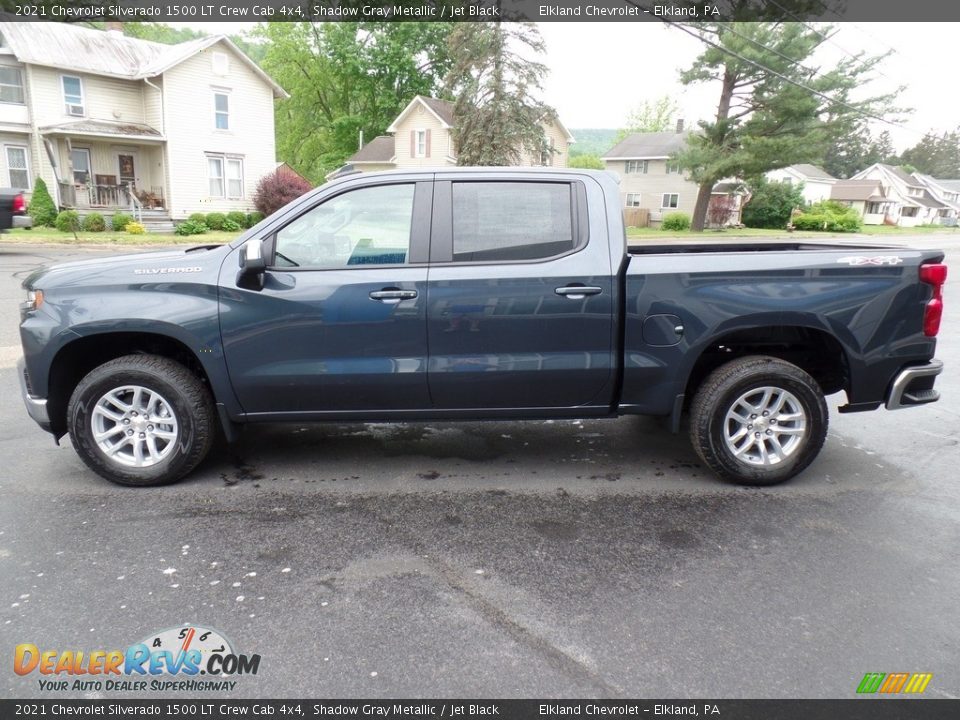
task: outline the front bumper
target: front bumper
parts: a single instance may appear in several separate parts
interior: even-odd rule
[[[936,378],[943,370],[943,362],[932,358],[927,364],[908,367],[901,370],[894,379],[887,394],[885,405],[886,409],[893,410],[934,402],[938,400],[940,396],[938,391],[933,388]]]
[[[21,394],[29,416],[43,429],[48,432],[52,429],[47,408],[47,400],[36,397],[30,394],[28,384],[28,378],[24,360],[22,357],[18,360],[17,367],[17,372],[20,384]]]

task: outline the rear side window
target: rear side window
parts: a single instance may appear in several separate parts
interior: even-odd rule
[[[452,187],[453,262],[504,262],[543,259],[563,254],[575,248],[573,188],[570,183],[479,182],[453,182]]]

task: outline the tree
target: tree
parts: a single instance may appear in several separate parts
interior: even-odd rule
[[[519,164],[524,153],[537,157],[551,150],[547,144],[543,124],[556,118],[556,112],[536,98],[547,70],[544,64],[522,54],[526,52],[536,57],[544,53],[544,45],[536,25],[528,22],[503,22],[499,21],[459,23],[450,37],[450,51],[454,62],[444,81],[447,91],[455,97],[454,113],[456,124],[453,133],[459,165],[501,166]]]
[[[829,146],[823,158],[823,168],[833,176],[846,179],[875,163],[899,164],[899,160],[894,150],[889,132],[884,129],[875,140],[871,133],[866,120],[860,120],[847,132],[834,132]]]
[[[680,108],[669,96],[665,95],[654,101],[645,100],[628,114],[625,127],[620,129],[617,134],[616,142],[620,142],[630,135],[636,133],[663,132],[671,130],[675,127],[675,118]]]
[[[413,22],[349,23],[298,23],[277,22],[261,24],[254,37],[263,41],[265,49],[262,66],[290,95],[289,99],[278,102],[276,110],[277,156],[316,183],[357,150],[360,131],[367,141],[382,133],[415,95],[437,95],[441,88],[441,81],[450,66],[447,38],[453,28],[450,24]]]
[[[780,182],[772,182],[761,176],[750,182],[751,196],[743,207],[741,219],[744,225],[753,228],[782,229],[787,227],[794,209],[804,208],[805,202],[802,192],[802,185]]]
[[[603,161],[599,156],[591,154],[583,154],[579,155],[570,155],[567,165],[572,168],[593,169],[601,170],[605,168]]]
[[[725,177],[758,177],[768,170],[803,162],[817,162],[823,158],[832,132],[849,132],[855,121],[867,115],[890,113],[896,92],[854,100],[851,92],[862,89],[880,58],[860,54],[847,57],[816,73],[803,65],[829,37],[829,27],[796,22],[727,22],[723,23],[694,23],[687,26],[709,45],[691,67],[680,75],[684,84],[712,81],[720,83],[720,95],[714,120],[699,123],[699,131],[693,134],[678,160],[699,187],[693,219],[693,230],[703,230],[713,184]],[[774,12],[757,0],[735,0],[734,15],[739,17],[764,18],[763,12]],[[810,3],[805,0],[783,1],[796,14]]]
[[[262,177],[258,183],[253,198],[254,204],[258,211],[264,215],[269,215],[311,190],[311,185],[297,174],[281,168]],[[205,222],[213,229],[217,229],[210,222],[209,214]]]
[[[37,178],[32,194],[28,210],[28,214],[32,219],[34,225],[41,226],[53,227],[55,223],[58,213],[57,208],[49,192],[45,181],[41,178]]]
[[[900,158],[900,163],[911,166],[918,172],[940,178],[953,178],[960,177],[960,131],[956,130],[951,132],[945,132],[941,134],[927,133],[917,145],[906,150]]]

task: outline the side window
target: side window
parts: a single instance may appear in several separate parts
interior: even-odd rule
[[[306,267],[331,269],[358,266],[406,264],[408,260],[415,187],[414,183],[361,188],[343,193],[311,209],[277,232],[275,246],[275,267]]]
[[[572,186],[567,183],[501,182],[453,182],[452,190],[453,262],[486,262],[532,260],[552,257],[574,249]]]

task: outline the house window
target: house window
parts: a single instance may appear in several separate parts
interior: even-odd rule
[[[628,160],[625,164],[625,172],[629,174],[634,173],[639,173],[646,174],[648,171],[648,160]]]
[[[0,67],[0,102],[24,104],[24,96],[22,80],[22,75],[20,69],[12,67]]]
[[[900,213],[902,217],[918,217],[918,208],[914,207],[903,207]]]
[[[625,207],[640,207],[641,197],[641,193],[627,193],[626,198]]]
[[[667,162],[666,167],[666,174],[680,174],[680,167],[678,163],[672,162]]]
[[[62,87],[66,114],[74,116],[85,116],[83,89],[81,78],[73,76],[62,76]]]
[[[225,197],[224,186],[224,158],[216,157],[208,157],[208,171],[209,197]]]
[[[89,149],[81,148],[73,148],[70,153],[70,158],[73,170],[73,178],[74,184],[88,184],[91,180],[91,168],[90,153]]]
[[[426,157],[427,134],[427,130],[415,130],[415,157],[420,158]]]
[[[13,188],[24,190],[30,190],[30,178],[27,157],[27,148],[20,146],[6,146],[5,150],[9,177],[9,186]]]
[[[866,208],[866,214],[879,214],[882,212],[882,208],[881,203],[877,202],[868,202]]]
[[[666,209],[674,209],[678,207],[679,195],[675,193],[664,193],[662,196],[662,201],[661,208]]]
[[[243,164],[241,159],[233,158],[226,158],[226,165],[227,189],[227,197],[239,199],[243,197]]]
[[[215,128],[221,130],[229,130],[229,95],[221,92],[214,93],[215,109]]]
[[[212,69],[213,73],[220,76],[226,76],[229,72],[229,58],[227,54],[222,52],[212,52]]]

